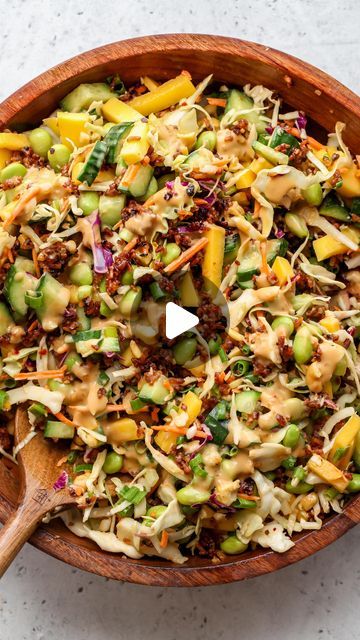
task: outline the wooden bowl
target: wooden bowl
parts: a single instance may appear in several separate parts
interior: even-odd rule
[[[14,127],[20,129],[35,123],[55,109],[60,99],[81,82],[97,81],[118,72],[127,84],[146,74],[160,80],[170,78],[185,68],[198,80],[212,73],[216,79],[235,85],[262,84],[278,91],[290,106],[304,110],[322,129],[332,131],[337,120],[346,122],[345,141],[354,150],[360,149],[360,99],[349,90],[321,71],[291,56],[257,44],[229,38],[201,35],[168,35],[146,37],[114,43],[82,54],[51,69],[28,83],[0,105],[0,127]],[[58,520],[53,520],[49,525],[40,527],[31,540],[34,546],[72,565],[110,578],[148,585],[175,586],[199,586],[236,581],[273,571],[306,557],[333,542],[360,520],[360,496],[356,496],[347,504],[342,514],[333,515],[326,519],[321,530],[314,532],[305,531],[295,536],[296,545],[285,554],[277,554],[271,551],[258,549],[216,564],[206,559],[190,559],[182,568],[158,559],[133,560],[102,551],[90,541],[76,537]],[[0,462],[0,521],[5,522],[16,503],[18,486],[16,468],[5,459]]]

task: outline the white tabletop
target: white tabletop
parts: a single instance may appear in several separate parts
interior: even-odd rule
[[[208,638],[254,640],[273,637],[277,640],[359,639],[358,615],[360,596],[359,529],[355,529],[331,546],[315,556],[274,574],[227,586],[178,590],[142,587],[114,582],[74,569],[35,550],[28,544],[0,583],[0,640],[129,640],[167,640]],[[92,0],[82,3],[77,0],[0,0],[3,9],[1,23],[0,100],[42,71],[75,54],[105,43],[139,35],[170,32],[197,32],[229,35],[260,42],[294,54],[325,70],[356,91],[360,90],[360,50],[358,39],[360,3],[352,0],[184,0],[174,3],[169,0],[120,0],[108,3]]]

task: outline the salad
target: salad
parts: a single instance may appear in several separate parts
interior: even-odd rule
[[[77,507],[59,513],[74,534],[92,539],[100,548],[135,558],[155,555],[182,565],[192,555],[211,557],[214,562],[259,546],[286,553],[293,545],[296,532],[320,529],[326,515],[340,511],[353,494],[360,491],[360,251],[360,156],[353,156],[343,141],[343,123],[322,142],[313,137],[304,112],[287,109],[280,97],[264,86],[246,86],[241,90],[215,82],[210,75],[195,87],[187,71],[162,84],[146,76],[127,89],[118,76],[76,87],[37,128],[21,133],[6,130],[0,133],[0,345],[1,351],[0,396],[0,452],[12,460],[24,442],[12,447],[14,412],[21,406],[31,422],[30,439],[37,434],[66,446],[55,490],[66,488],[76,499]],[[169,301],[197,313],[200,325],[171,341],[165,335],[165,309]]]

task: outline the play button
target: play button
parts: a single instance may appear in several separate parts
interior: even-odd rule
[[[192,313],[174,303],[170,302],[166,304],[165,332],[168,339],[173,339],[196,326],[199,322],[199,318]]]

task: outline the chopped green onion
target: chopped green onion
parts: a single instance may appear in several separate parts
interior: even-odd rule
[[[218,354],[222,363],[224,363],[228,361],[228,357],[223,347],[220,347],[218,351]]]
[[[76,465],[74,470],[76,474],[77,473],[80,473],[86,471],[92,470],[93,466],[92,464],[78,464],[80,465]]]
[[[146,406],[146,403],[142,400],[139,398],[137,398],[130,401],[130,404],[133,411],[137,411],[141,409]]]
[[[166,293],[161,289],[160,285],[156,282],[152,282],[149,287],[152,296],[155,301],[160,300],[166,297]]]
[[[76,450],[74,450],[70,452],[67,458],[67,463],[69,464],[73,464],[77,458],[79,452]]]
[[[241,509],[256,508],[256,502],[253,500],[249,500],[242,498],[237,498],[232,504],[231,506],[237,509]]]
[[[208,474],[204,468],[203,467],[203,460],[202,455],[199,453],[196,455],[190,460],[189,465],[194,474],[195,475],[199,477],[205,478]]]
[[[239,360],[234,363],[231,366],[232,373],[237,377],[241,377],[245,375],[249,371],[250,367],[250,363],[248,361],[244,360]]]
[[[0,410],[3,411],[3,410],[7,411],[10,407],[9,397],[7,393],[5,391],[1,390],[0,391]]]
[[[39,417],[47,416],[47,408],[41,403],[37,402],[32,404],[29,408],[29,411],[35,415]]]
[[[74,342],[87,341],[89,340],[100,339],[101,335],[101,330],[87,330],[83,331],[80,331],[73,335],[72,337]]]
[[[147,492],[144,490],[142,490],[135,486],[130,487],[125,485],[119,492],[119,496],[133,505],[138,505],[146,495]]]

